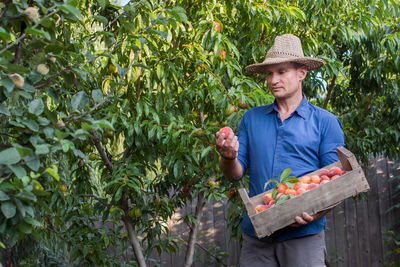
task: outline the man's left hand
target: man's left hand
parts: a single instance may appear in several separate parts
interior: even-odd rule
[[[302,213],[302,217],[298,216],[295,217],[296,223],[294,223],[291,225],[289,226],[295,227],[299,227],[307,224],[311,222],[319,219],[326,215],[331,209],[327,209],[329,210],[324,210],[317,213],[313,215],[312,216],[305,212]]]

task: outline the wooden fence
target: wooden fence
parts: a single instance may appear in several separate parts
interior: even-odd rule
[[[393,168],[394,162],[381,157],[370,160],[369,167],[365,173],[371,188],[366,200],[356,200],[352,198],[348,199],[333,209],[327,216],[326,240],[329,265],[341,267],[368,267],[389,266],[389,262],[400,261],[399,254],[388,257],[387,253],[394,248],[390,245],[385,245],[384,236],[387,231],[394,229],[396,222],[400,223],[400,210],[389,210],[394,203],[400,203],[400,197],[394,198],[395,187],[399,185],[399,179],[389,179],[400,175],[400,167]],[[240,246],[237,241],[231,240],[227,225],[227,206],[222,203],[207,203],[203,210],[203,216],[201,222],[198,243],[196,247],[194,267],[211,266],[239,266]],[[154,254],[153,261],[149,261],[149,266],[181,267],[184,260],[185,246],[182,245],[183,251],[179,251],[175,254],[164,253],[160,256]],[[179,236],[186,241],[190,230],[184,222],[178,220],[182,215],[189,211],[194,213],[195,203],[191,204],[173,217],[169,225],[172,236]],[[214,257],[217,252],[225,252],[229,255],[222,264],[217,264]]]

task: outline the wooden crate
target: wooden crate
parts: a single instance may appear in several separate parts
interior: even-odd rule
[[[323,168],[328,169],[336,166],[348,172],[337,178],[293,198],[288,200],[260,213],[256,213],[255,208],[258,204],[263,204],[263,198],[267,192],[262,193],[253,197],[249,198],[247,191],[243,188],[238,190],[243,201],[249,217],[254,227],[256,235],[260,238],[270,235],[276,231],[289,225],[295,222],[295,216],[301,216],[302,212],[306,212],[309,214],[316,214],[317,212],[331,208],[339,204],[345,199],[369,190],[369,186],[364,173],[353,154],[342,146],[337,148],[337,152],[340,160]],[[319,174],[320,170],[317,170],[308,174],[310,176]]]

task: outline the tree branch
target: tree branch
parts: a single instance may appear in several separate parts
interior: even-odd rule
[[[100,142],[100,140],[95,130],[90,130],[90,132],[92,135],[94,142],[95,145],[103,161],[107,168],[110,172],[111,174],[113,171],[113,166],[109,159],[108,158]]]
[[[91,194],[84,194],[79,196],[84,197],[90,197],[95,199],[101,203],[101,204],[109,209],[111,209],[111,206],[102,199],[99,197],[95,195]]]
[[[330,85],[328,87],[327,92],[327,96],[325,100],[323,108],[326,109],[331,96],[331,94],[333,87],[334,87],[337,76],[335,74],[331,81]]]
[[[188,244],[184,262],[183,267],[188,267],[192,266],[193,262],[194,250],[196,242],[198,230],[199,230],[199,224],[194,222],[193,224],[192,222],[191,231],[190,229]],[[202,214],[202,210],[205,203],[204,193],[200,192],[197,199],[197,203],[195,211],[195,217],[196,221],[200,221]]]
[[[25,37],[22,37],[18,42],[18,44],[16,48],[14,59],[10,62],[13,64],[18,64],[21,57],[22,51],[22,45]],[[21,35],[19,36],[25,36],[26,23],[24,22],[22,22],[21,25]]]
[[[8,10],[10,1],[6,1],[4,9],[1,11],[0,16],[0,20],[1,22],[2,18],[7,11]]]
[[[145,267],[147,266],[143,253],[141,249],[140,241],[137,237],[137,233],[136,232],[133,225],[134,225],[129,215],[129,205],[127,197],[125,193],[126,192],[124,192],[120,202],[124,209],[124,214],[123,221],[127,230],[129,239],[130,239],[134,252],[136,259],[139,265],[139,267]]]
[[[364,112],[364,117],[365,119],[368,115],[372,104],[372,101],[374,97],[374,92],[371,92],[369,96],[369,101],[366,108]]]

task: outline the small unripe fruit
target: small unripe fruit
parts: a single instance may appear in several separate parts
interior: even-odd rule
[[[31,20],[38,19],[39,17],[39,15],[37,9],[33,7],[29,7],[25,9],[24,14],[28,16],[27,17]]]
[[[238,111],[236,107],[232,105],[231,105],[226,113],[226,116],[228,116]]]
[[[48,66],[45,64],[39,64],[36,69],[36,71],[42,75],[44,75],[48,74],[49,70]]]
[[[226,54],[225,50],[222,49],[220,52],[220,58],[223,60],[227,59],[226,58]]]
[[[18,88],[22,88],[24,84],[24,79],[20,74],[16,73],[9,75],[10,79],[13,81],[14,85]]]
[[[214,29],[217,31],[219,31],[221,27],[220,23],[218,21],[214,21],[215,24]]]
[[[141,212],[140,208],[136,207],[138,208],[135,208],[134,213],[136,217],[141,217],[142,215],[142,210]]]
[[[65,122],[64,124],[63,119],[62,121],[61,119],[57,121],[56,126],[61,128],[64,127],[65,127]]]
[[[81,159],[78,164],[79,167],[83,167],[85,163],[83,159]]]
[[[60,189],[62,192],[66,192],[67,191],[67,187],[64,183],[63,185],[60,185]]]

